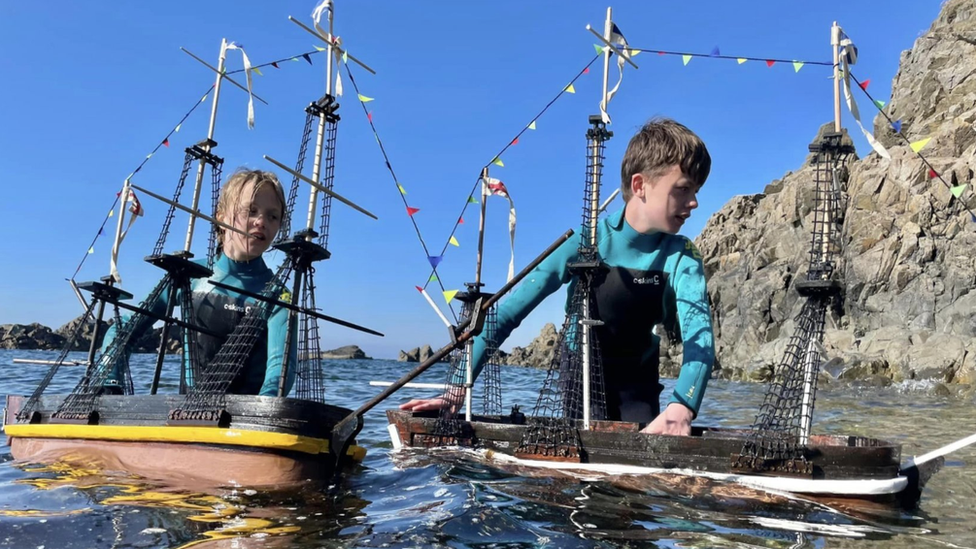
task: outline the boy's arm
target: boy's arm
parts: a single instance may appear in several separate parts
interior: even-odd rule
[[[570,275],[567,265],[578,256],[579,238],[571,238],[565,242],[554,252],[534,269],[498,307],[495,337],[496,345],[500,345],[534,308],[562,285],[570,280]],[[429,399],[415,399],[401,405],[400,409],[417,411],[443,408],[452,404],[458,406],[459,402],[449,403],[447,394],[451,393],[451,401],[458,396],[449,390],[443,396]],[[485,332],[473,339],[473,351],[474,377],[477,378],[487,361]]]
[[[686,240],[686,247],[678,261],[673,286],[676,298],[677,313],[683,341],[682,366],[669,404],[677,403],[686,407],[697,416],[714,363],[715,358],[711,316],[701,255],[690,240]]]
[[[289,311],[282,307],[275,307],[268,321],[267,362],[264,382],[258,395],[267,396],[277,396],[280,377],[286,337],[289,331]],[[298,343],[297,322],[290,328],[291,334],[287,378],[285,386],[285,395],[289,394],[294,382],[298,365]]]

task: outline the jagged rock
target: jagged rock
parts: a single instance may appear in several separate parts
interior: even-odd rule
[[[828,360],[841,379],[889,380],[930,379],[941,383],[966,384],[976,382],[976,258],[976,229],[965,206],[976,208],[971,185],[957,199],[939,179],[932,180],[927,166],[911,151],[905,139],[893,132],[882,116],[875,118],[875,134],[890,152],[890,162],[873,153],[850,164],[849,177],[842,181],[842,250],[835,262],[845,290],[828,313],[825,340]],[[814,186],[809,160],[804,166],[767,186],[763,194],[736,197],[712,216],[696,242],[704,258],[716,337],[716,349],[724,378],[761,379],[781,360],[802,302],[792,286],[796,277],[805,276],[809,255]],[[903,124],[901,134],[909,141],[932,138],[922,152],[950,187],[972,184],[976,158],[976,6],[969,0],[948,0],[931,28],[903,55],[886,113]]]
[[[339,359],[343,360],[358,359],[371,359],[357,345],[348,345],[338,348],[320,352],[319,357],[322,359]]]
[[[37,323],[27,325],[15,324],[8,324],[0,326],[0,348],[7,349],[52,350],[61,348],[65,342],[64,338],[47,327]]]
[[[405,362],[419,362],[420,358],[420,348],[418,347],[405,352],[401,350],[398,357],[398,361]]]
[[[553,358],[555,352],[558,335],[555,326],[551,323],[547,323],[542,329],[541,333],[526,348],[518,347],[514,347],[511,353],[506,360],[505,364],[539,368],[548,368]]]
[[[418,358],[419,362],[424,362],[428,360],[431,356],[433,352],[430,345],[423,345],[419,350]]]
[[[74,351],[88,351],[90,347],[90,343],[95,329],[95,321],[84,322],[82,314],[59,328],[54,332],[64,338],[65,342],[70,338],[80,324],[81,326],[80,330],[75,337],[71,350]],[[106,330],[111,323],[103,321],[100,325],[96,341],[96,346],[100,348]]]

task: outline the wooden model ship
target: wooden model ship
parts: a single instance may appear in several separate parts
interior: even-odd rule
[[[942,465],[945,449],[902,463],[901,444],[866,437],[812,434],[811,427],[818,372],[824,360],[822,342],[827,305],[842,289],[834,268],[840,245],[840,182],[855,148],[840,130],[839,103],[835,104],[835,129],[809,147],[815,158],[816,205],[808,272],[795,286],[805,300],[796,328],[752,428],[743,430],[694,427],[690,436],[640,434],[642,424],[606,420],[599,344],[592,330],[601,323],[593,314],[593,271],[601,267],[595,239],[605,141],[611,137],[605,116],[592,116],[587,131],[587,164],[582,225],[576,287],[568,302],[566,320],[535,408],[526,415],[516,406],[503,414],[496,366],[486,365],[483,413],[472,413],[473,368],[470,338],[464,351],[455,354],[445,387],[454,402],[464,402],[463,416],[450,409],[423,412],[387,410],[390,434],[395,448],[471,449],[474,455],[490,463],[561,470],[586,476],[626,474],[673,474],[701,476],[757,488],[818,498],[867,500],[915,507],[927,479]],[[491,317],[479,304],[488,294],[481,293],[479,249],[478,274],[466,297],[462,317],[476,325],[484,324],[486,347],[491,347]],[[604,33],[604,98],[600,108],[605,113],[607,72],[611,53],[630,63],[627,50],[614,42],[609,10]],[[837,76],[840,28],[834,25],[835,88],[839,86]]]
[[[242,232],[215,219],[223,160],[213,154],[216,113],[223,81],[245,89],[226,74],[225,57],[228,49],[241,49],[224,39],[216,71],[208,136],[187,150],[182,174],[172,200],[135,186],[128,178],[122,188],[114,253],[118,251],[125,214],[135,188],[170,205],[157,245],[147,261],[164,270],[165,277],[138,307],[125,303],[132,295],[119,288],[113,255],[113,275],[78,286],[92,293],[84,318],[101,326],[108,304],[114,309],[114,338],[101,353],[94,334],[80,379],[69,394],[49,394],[49,384],[62,367],[71,363],[66,359],[85,322],[81,323],[32,395],[7,397],[3,424],[14,459],[24,462],[53,462],[66,454],[102,456],[105,462],[143,476],[173,478],[211,485],[283,485],[316,478],[331,479],[342,465],[361,461],[366,451],[347,440],[339,450],[329,444],[333,427],[352,411],[326,403],[323,364],[320,358],[318,320],[324,320],[377,335],[375,331],[317,313],[312,264],[330,257],[326,249],[332,198],[374,216],[332,191],[339,104],[333,92],[333,73],[342,57],[364,65],[344,52],[334,40],[332,2],[325,2],[314,13],[316,31],[294,21],[326,44],[327,83],[324,96],[306,107],[307,117],[295,170],[267,159],[294,176],[275,248],[286,254],[283,262],[260,293],[209,280],[212,285],[235,294],[247,308],[229,334],[214,334],[196,323],[190,283],[213,275],[216,229]],[[255,345],[267,345],[267,320],[274,312],[288,316],[283,355],[277,396],[233,394],[232,383],[239,377]],[[163,334],[150,386],[145,379],[135,384],[129,367],[129,349],[138,325],[162,320]],[[179,394],[159,394],[167,332],[173,327],[183,330]],[[191,214],[184,247],[176,253],[162,253],[176,208]],[[306,227],[291,235],[290,213],[295,212],[299,181],[311,184]],[[198,217],[212,223],[206,260],[191,261],[194,224]],[[226,339],[209,362],[200,356],[194,339],[201,333]],[[214,214],[207,216],[197,209],[206,170],[211,172]],[[180,205],[181,191],[193,164],[197,163],[191,206]],[[310,177],[302,174],[313,125],[318,127]],[[328,32],[318,25],[322,12],[328,13]],[[118,374],[118,383],[107,391],[106,379]],[[148,394],[135,394],[134,386],[148,386]],[[127,319],[120,315],[119,308],[135,313]],[[164,314],[153,309],[157,303],[165,303]],[[321,211],[318,230],[313,230],[317,211]],[[245,72],[251,69],[245,54]]]

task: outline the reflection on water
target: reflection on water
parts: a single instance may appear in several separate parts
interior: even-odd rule
[[[238,489],[204,492],[192,486],[165,485],[104,468],[79,454],[49,465],[12,463],[5,437],[0,436],[0,548],[302,547],[723,547],[810,548],[837,547],[976,547],[976,534],[971,532],[976,510],[976,452],[970,447],[949,456],[946,467],[927,485],[919,511],[908,512],[847,502],[812,502],[701,478],[672,475],[620,476],[594,481],[485,464],[463,453],[432,454],[409,451],[392,454],[382,412],[369,413],[359,443],[369,450],[363,465],[334,486],[308,486],[283,492]],[[903,456],[923,453],[976,431],[976,408],[970,400],[933,397],[924,386],[907,384],[887,389],[829,386],[821,389],[816,410],[817,432],[882,437],[903,444]],[[338,406],[355,407],[378,392],[366,379],[391,380],[403,374],[404,365],[387,360],[335,364],[329,373],[329,399]],[[762,399],[761,386],[713,381],[698,421],[705,425],[743,428],[751,423]],[[49,359],[53,353],[0,352],[0,367],[5,368],[0,394],[29,392],[44,373],[37,367],[10,364],[14,355]],[[537,386],[541,372],[507,368],[505,402],[530,408],[536,397],[527,387]],[[134,370],[152,368],[151,357],[134,357]],[[419,381],[442,382],[445,374],[441,369]],[[67,391],[74,379],[56,380],[56,390]],[[425,396],[426,392],[404,392],[403,398]]]

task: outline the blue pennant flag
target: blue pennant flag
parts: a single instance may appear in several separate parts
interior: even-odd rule
[[[891,123],[893,128],[896,133],[901,133],[902,124],[901,120],[897,120]]]
[[[428,259],[432,267],[432,268],[437,269],[436,268],[442,260],[443,259],[443,255],[441,256],[428,256]]]
[[[721,56],[720,51],[718,46],[717,46],[715,47],[714,47],[710,54],[712,56]]]
[[[307,53],[303,53],[302,56],[310,65],[312,65],[312,61]]]

